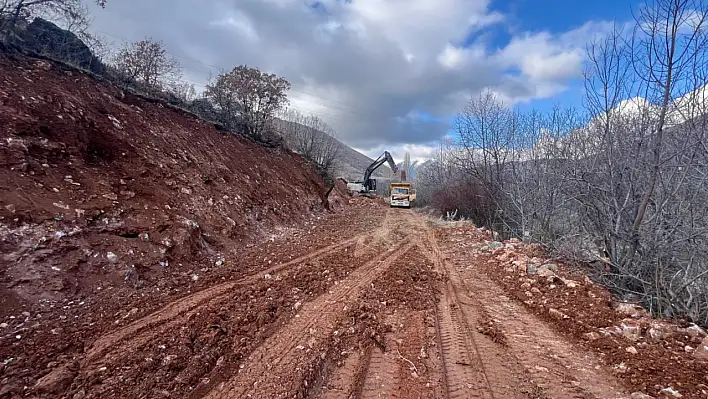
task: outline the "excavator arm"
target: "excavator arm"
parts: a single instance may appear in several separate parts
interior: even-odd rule
[[[365,190],[368,191],[376,188],[372,187],[375,183],[372,184],[371,176],[375,170],[379,168],[382,165],[387,162],[394,173],[397,173],[398,168],[393,159],[391,155],[388,151],[384,151],[384,153],[380,156],[367,168],[365,172],[363,181]]]

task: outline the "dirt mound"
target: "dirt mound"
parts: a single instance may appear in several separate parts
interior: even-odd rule
[[[40,299],[57,300],[99,289],[103,284],[127,281],[139,286],[167,273],[192,271],[196,265],[216,263],[224,254],[271,236],[274,226],[290,226],[314,217],[314,212],[322,210],[323,181],[300,157],[286,150],[263,148],[235,135],[218,131],[213,125],[158,103],[147,101],[84,75],[44,61],[1,59],[0,64],[0,176],[0,256],[2,260],[0,317],[18,309],[19,305]],[[345,204],[337,197],[338,210]]]

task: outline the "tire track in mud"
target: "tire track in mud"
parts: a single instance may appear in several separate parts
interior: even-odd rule
[[[279,332],[253,351],[236,375],[230,380],[213,389],[206,397],[211,398],[232,398],[246,397],[254,393],[261,397],[289,397],[300,388],[306,369],[319,355],[315,349],[317,343],[326,342],[347,304],[354,302],[360,293],[367,287],[395,261],[413,247],[414,243],[407,243],[404,238],[400,243],[379,254],[373,259],[354,271],[327,294],[322,295],[314,300],[303,305],[298,316],[288,324],[281,328]],[[289,372],[297,375],[287,378]]]
[[[464,318],[460,311],[454,292],[448,283],[441,299],[438,305],[436,314],[440,348],[442,352],[445,384],[446,383],[448,398],[494,398],[479,355],[474,348],[475,344],[470,340],[469,328],[466,324]]]
[[[237,286],[249,284],[261,278],[265,274],[274,274],[290,266],[326,256],[353,244],[369,234],[367,233],[330,245],[289,261],[237,280],[219,284],[192,294],[166,305],[165,307],[135,321],[129,325],[99,338],[90,347],[83,362],[86,366],[90,365],[111,354],[140,347],[161,331],[165,331],[177,325],[184,319],[188,319],[190,314],[200,307],[222,300]],[[160,331],[152,331],[159,328]]]
[[[519,374],[520,367],[504,348],[479,332],[482,306],[465,293],[462,281],[456,269],[447,263],[434,234],[434,230],[428,227],[420,217],[417,222],[423,232],[419,247],[423,253],[445,277],[446,282],[442,291],[443,295],[436,308],[437,328],[443,363],[444,379],[447,390],[447,397],[451,399],[464,398],[523,398],[535,391],[533,384],[524,376]]]
[[[366,368],[371,352],[368,350],[364,353],[357,351],[350,354],[346,359],[342,367],[338,367],[326,383],[327,387],[323,399],[350,399],[354,393],[361,389],[361,380],[365,377],[362,375],[366,372]]]
[[[372,349],[365,378],[359,398],[364,399],[374,399],[399,397],[396,394],[399,388],[400,380],[398,373],[400,366],[390,350],[384,352],[379,346]],[[385,347],[389,348],[392,346],[390,336],[386,338],[387,343]]]
[[[573,349],[571,345],[558,338],[545,323],[525,311],[522,306],[515,303],[503,293],[501,289],[484,275],[480,275],[473,279],[468,280],[463,284],[477,292],[489,293],[483,308],[500,323],[506,335],[510,337],[509,345],[521,365],[532,377],[539,388],[543,390],[548,397],[581,399],[621,397],[622,393],[613,387],[619,385],[612,376],[606,375],[594,367],[600,363],[593,355]],[[510,313],[516,316],[509,319]]]
[[[613,377],[593,368],[598,363],[583,351],[573,350],[571,345],[555,335],[545,323],[537,319],[505,296],[502,290],[472,265],[467,267],[475,274],[465,273],[465,280],[455,265],[446,262],[432,230],[428,230],[426,234],[427,240],[433,251],[432,255],[442,267],[448,278],[448,285],[459,302],[461,312],[467,321],[481,326],[482,321],[493,316],[505,335],[514,338],[507,340],[508,347],[497,344],[476,328],[469,331],[470,336],[475,337],[476,349],[487,370],[486,374],[491,392],[498,398],[517,397],[570,398],[582,399],[623,397],[622,391],[613,387],[618,386]],[[517,389],[509,390],[509,385]],[[465,257],[464,262],[470,261]]]
[[[417,243],[422,253],[435,265],[436,269],[446,277],[446,281],[441,298],[436,307],[436,326],[439,346],[441,350],[443,370],[443,377],[446,387],[447,397],[451,399],[464,398],[495,398],[485,371],[485,366],[477,349],[469,326],[459,304],[458,298],[450,279],[450,270],[446,265],[436,240],[431,229],[425,225],[422,219],[418,218],[417,225],[423,232]]]

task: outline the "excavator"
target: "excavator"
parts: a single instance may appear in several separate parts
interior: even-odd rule
[[[375,160],[365,171],[363,181],[360,181],[347,184],[347,188],[351,191],[366,196],[370,196],[377,191],[376,179],[372,179],[371,176],[375,170],[387,162],[394,173],[398,172],[398,168],[391,155],[388,151],[384,151],[384,153]]]

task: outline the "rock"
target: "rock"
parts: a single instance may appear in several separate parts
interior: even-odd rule
[[[638,352],[636,348],[632,346],[626,348],[626,352],[633,354],[638,354]]]
[[[498,249],[503,247],[504,246],[503,243],[496,241],[495,241],[488,244],[490,248],[494,249]]]
[[[538,264],[531,262],[529,262],[526,266],[526,273],[530,275],[534,275],[537,273],[538,269]]]
[[[302,303],[303,302],[300,301],[296,302],[293,306],[294,310],[298,310],[302,305]]]
[[[264,279],[272,279],[272,275],[270,274],[265,274],[264,277]]]
[[[558,310],[553,308],[550,308],[549,310],[549,314],[553,317],[557,319],[568,319],[571,318]]]
[[[653,320],[647,332],[649,337],[655,340],[659,340],[666,339],[674,335],[678,332],[678,328],[675,325],[661,321]]]
[[[708,360],[708,337],[705,337],[702,342],[696,349],[693,353],[694,357],[700,360]]]
[[[616,311],[624,315],[629,316],[635,318],[639,318],[647,315],[647,312],[640,306],[635,304],[622,302],[617,304],[615,308]]]
[[[34,18],[31,23],[27,24],[25,29],[17,33],[21,41],[23,48],[29,49],[62,61],[68,62],[99,75],[104,75],[106,71],[106,67],[98,58],[93,55],[91,50],[77,35],[70,31],[61,28],[55,24],[42,18]],[[47,69],[47,65],[51,66],[47,61],[38,61],[33,65],[38,69]]]
[[[28,149],[24,142],[24,140],[16,138],[8,138],[6,139],[8,148],[11,149],[24,153],[28,153]]]
[[[577,287],[579,283],[575,281],[566,279],[562,279],[563,283],[565,284],[567,288],[575,288]]]
[[[76,376],[76,372],[70,370],[67,364],[56,368],[46,375],[39,379],[35,387],[36,390],[41,393],[57,393],[64,392],[70,385]]]
[[[106,256],[107,259],[111,262],[115,262],[117,259],[118,258],[116,254],[112,252],[108,252]]]
[[[590,332],[585,334],[584,333],[583,338],[586,340],[590,341],[594,341],[600,338],[600,334],[596,332]]]
[[[697,325],[692,323],[686,330],[687,334],[692,337],[696,338],[700,338],[702,339],[706,337],[708,335],[704,329]]]
[[[555,275],[554,271],[546,267],[546,265],[542,265],[542,266],[538,268],[537,273],[540,277],[544,277],[548,278],[550,277],[554,277]]]
[[[110,200],[116,201],[118,198],[118,196],[114,193],[106,193],[108,194],[104,194],[101,196]]]
[[[522,273],[527,273],[527,263],[524,261],[514,261],[513,263],[517,272]]]
[[[668,387],[663,389],[659,393],[670,397],[680,398],[684,395],[681,394],[672,387]]]
[[[181,193],[189,195],[193,194],[192,193],[191,189],[184,187],[183,187],[180,189]]]
[[[641,392],[635,392],[630,395],[630,399],[656,399],[652,396],[648,395]]]
[[[621,334],[627,339],[631,341],[636,341],[640,339],[641,335],[641,327],[635,320],[629,319],[624,319],[621,323],[620,327],[622,331]]]
[[[550,270],[557,273],[558,267],[556,264],[552,263],[545,263],[539,268],[544,268]]]
[[[684,351],[688,353],[692,353],[695,349],[692,347],[688,345],[687,344],[684,348]]]

